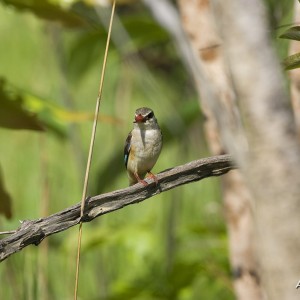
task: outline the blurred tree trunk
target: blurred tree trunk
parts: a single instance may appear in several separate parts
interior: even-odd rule
[[[298,134],[300,137],[300,70],[298,67],[297,69],[291,70],[289,73],[291,81],[291,100],[293,108]],[[300,5],[298,1],[299,0],[294,0],[294,24],[299,26],[300,22]],[[295,40],[292,40],[290,44],[289,54],[291,55],[300,52],[300,42]]]
[[[204,20],[201,11],[208,10],[209,4],[213,4],[216,23],[222,36],[222,43],[208,56],[212,63],[222,50],[230,72],[228,78],[232,80],[235,93],[242,118],[244,127],[232,127],[236,122],[235,116],[222,101],[220,94],[220,88],[214,84],[216,74],[210,76],[203,63],[200,63],[199,69],[205,82],[202,88],[208,89],[209,101],[203,99],[210,108],[219,125],[223,143],[239,164],[253,198],[253,212],[256,228],[255,235],[257,242],[257,250],[261,271],[262,283],[268,298],[273,300],[280,299],[299,299],[299,292],[294,288],[299,280],[300,261],[298,257],[300,242],[297,232],[300,227],[300,148],[295,130],[295,126],[291,110],[288,104],[288,99],[284,92],[280,66],[272,48],[266,23],[265,8],[260,0],[235,0],[221,1],[188,0],[179,2],[183,17],[183,21],[200,62],[204,52],[194,41],[199,34],[205,35],[212,44],[205,47],[211,46],[215,41],[210,30],[202,31],[204,24],[187,25],[200,19]],[[244,133],[247,143],[241,138]],[[244,238],[236,242],[243,243]]]
[[[242,112],[249,148],[246,152],[241,148],[239,157],[244,158],[239,161],[252,193],[255,197],[255,214],[258,251],[262,272],[262,279],[269,299],[299,299],[299,292],[294,288],[299,280],[300,261],[298,257],[300,246],[300,241],[297,233],[300,226],[300,148],[295,129],[294,121],[288,98],[284,93],[282,76],[279,62],[272,49],[266,21],[266,12],[262,2],[257,0],[229,0],[225,2],[219,1],[213,1],[215,5],[216,18],[219,23],[219,27],[224,37],[224,48],[230,64],[231,75],[239,102],[240,111]]]
[[[222,183],[225,212],[229,237],[230,258],[234,280],[234,287],[236,295],[238,299],[262,299],[262,292],[258,278],[258,268],[255,251],[254,242],[254,224],[251,212],[251,204],[252,200],[244,179],[240,171],[233,171],[222,177]],[[222,47],[222,41],[217,31],[209,1],[201,0],[180,0],[179,4],[183,25],[189,38],[196,57],[198,59],[205,76],[210,82],[212,86],[217,92],[217,98],[221,106],[226,107],[226,112],[231,118],[231,127],[241,127],[240,119],[236,103],[235,95],[229,78],[229,74],[224,61],[224,55]],[[202,77],[198,82],[199,99],[202,109],[206,116],[205,130],[208,142],[212,153],[216,155],[224,152],[224,148],[217,121],[212,110],[207,103],[209,100],[202,87],[206,84]]]

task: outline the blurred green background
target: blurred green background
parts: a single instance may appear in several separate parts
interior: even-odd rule
[[[19,220],[34,219],[54,213],[80,201],[93,118],[107,33],[105,27],[111,8],[100,7],[96,10],[92,1],[1,0],[0,6],[0,231],[16,229],[19,225]],[[218,178],[210,178],[197,183],[187,185],[154,197],[144,202],[101,217],[83,226],[83,233],[79,285],[79,299],[145,299],[234,299],[228,257],[226,230]],[[93,195],[126,187],[128,183],[123,161],[124,140],[131,129],[135,108],[148,105],[154,110],[164,134],[164,145],[162,153],[153,171],[156,172],[209,155],[203,133],[203,117],[198,105],[197,94],[168,33],[159,26],[146,8],[139,1],[117,5],[113,37],[109,53],[88,194]],[[49,237],[38,247],[31,246],[12,256],[0,264],[0,299],[73,299],[78,227]],[[291,23],[292,1],[266,0],[274,44],[281,59],[287,55],[287,41],[277,39],[282,25]]]

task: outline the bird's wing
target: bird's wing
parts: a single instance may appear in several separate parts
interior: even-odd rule
[[[131,143],[132,133],[131,131],[128,135],[128,136],[125,143],[124,150],[124,162],[126,167],[127,167],[128,159],[131,147]]]

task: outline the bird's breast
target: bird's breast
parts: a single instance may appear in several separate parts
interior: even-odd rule
[[[142,174],[152,169],[158,158],[162,147],[162,137],[160,129],[148,129],[146,130],[133,130],[132,132],[131,145],[130,158],[128,162],[127,169]]]
[[[145,159],[153,157],[156,157],[160,153],[162,145],[162,138],[160,130],[156,129],[152,129],[150,130],[134,130],[132,138],[132,145],[134,145],[135,151],[134,150],[135,154],[136,157],[140,157]]]

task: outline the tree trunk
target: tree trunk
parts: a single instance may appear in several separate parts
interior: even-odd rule
[[[226,136],[225,130],[220,130],[219,121],[215,116],[208,98],[204,90],[206,84],[205,79],[210,81],[211,86],[216,92],[217,105],[224,108],[224,113],[227,113],[228,119],[227,125],[235,131],[238,131],[241,124],[236,102],[235,94],[230,81],[229,73],[226,67],[222,45],[222,40],[217,31],[211,8],[209,1],[201,0],[179,0],[179,6],[182,18],[182,22],[188,36],[196,58],[201,68],[203,74],[200,78],[198,89],[200,92],[199,98],[200,104],[206,116],[205,130],[208,143],[213,154],[219,154],[225,150],[222,141]],[[229,239],[230,258],[234,280],[234,287],[236,295],[238,299],[263,299],[263,294],[259,282],[259,275],[254,244],[254,226],[251,211],[251,205],[252,201],[250,193],[246,185],[242,174],[238,171],[234,171],[222,177],[222,182],[224,203]]]
[[[255,201],[253,206],[256,225],[256,234],[259,260],[261,267],[262,281],[269,299],[299,299],[299,292],[294,288],[299,280],[300,261],[298,257],[300,246],[300,240],[297,233],[300,226],[300,149],[288,97],[284,94],[283,81],[280,65],[273,51],[266,23],[266,12],[262,2],[257,0],[230,0],[226,1],[214,0],[215,14],[219,29],[223,36],[223,43],[222,47],[225,51],[243,120],[245,136],[249,145],[248,149],[243,149],[243,145],[233,146],[227,142],[227,147],[237,160],[241,167]],[[237,138],[236,144],[240,142]]]

